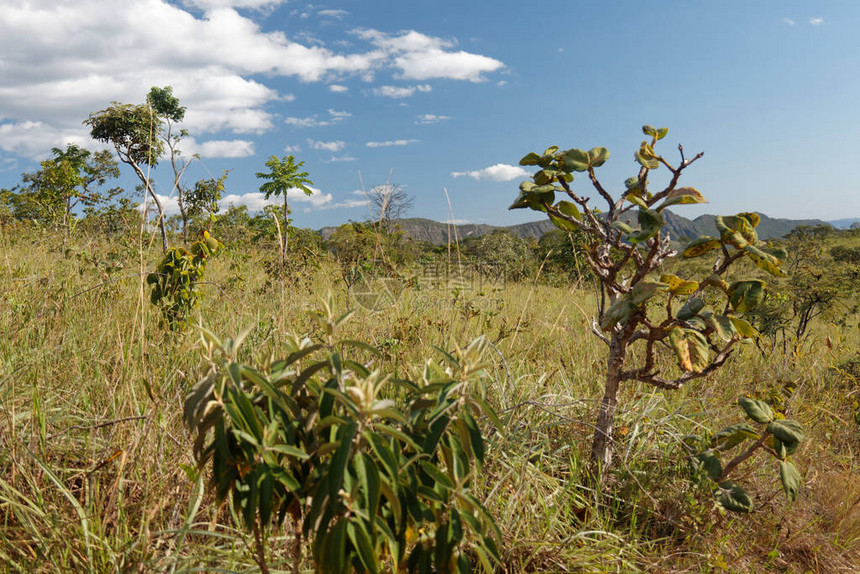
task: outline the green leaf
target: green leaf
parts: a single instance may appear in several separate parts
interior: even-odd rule
[[[617,220],[611,223],[611,227],[620,231],[623,233],[628,234],[633,233],[633,228],[624,222],[619,220]]]
[[[641,227],[641,230],[630,235],[627,239],[630,243],[637,244],[649,240],[658,234],[664,223],[663,217],[659,212],[645,208],[640,208],[638,212],[638,220]]]
[[[713,237],[707,236],[703,236],[696,239],[686,246],[681,255],[684,258],[693,258],[701,256],[720,247],[720,241]]]
[[[789,501],[792,502],[796,500],[802,480],[796,467],[791,461],[780,461],[780,476],[784,491]]]
[[[377,512],[380,496],[380,476],[378,468],[372,458],[366,453],[362,453],[358,458],[358,464],[355,465],[357,476],[361,485],[364,494],[367,511],[370,516],[375,516]]]
[[[746,281],[740,281],[732,283],[729,288],[729,297],[732,308],[739,312],[746,312],[752,310],[763,300],[765,283],[760,280],[750,280]]]
[[[738,485],[731,481],[723,481],[719,486],[715,493],[718,502],[725,508],[730,511],[747,513],[751,512],[753,508],[753,504],[752,500],[746,492]]]
[[[454,484],[448,476],[435,465],[423,459],[420,463],[421,468],[438,484],[450,489],[454,487]]]
[[[707,325],[714,330],[717,335],[724,340],[728,341],[738,333],[730,317],[722,315],[715,315],[709,312],[704,312],[701,315]]]
[[[560,173],[556,170],[550,170],[544,169],[535,173],[533,177],[535,182],[538,186],[542,186],[550,184],[555,180],[555,177]]]
[[[299,448],[284,444],[280,444],[269,447],[269,451],[270,450],[289,456],[297,458],[301,460],[305,460],[309,458],[309,455],[303,450]]]
[[[628,177],[624,182],[625,187],[629,192],[633,192],[641,189],[641,185],[640,181],[638,177]]]
[[[574,203],[567,201],[559,201],[555,207],[562,213],[575,219],[579,220],[582,215],[578,207]]]
[[[662,127],[664,128],[658,128],[657,131],[656,135],[656,139],[659,140],[663,139],[668,133],[668,128],[666,127]]]
[[[320,571],[325,572],[341,573],[346,571],[347,564],[343,563],[346,557],[347,519],[341,517],[328,532],[323,535],[318,553],[317,562]]]
[[[563,157],[565,170],[582,172],[587,171],[590,163],[589,155],[585,151],[577,149],[570,149],[563,152]]]
[[[705,306],[705,302],[696,296],[685,303],[677,313],[676,316],[679,320],[685,321],[689,321],[701,311]]]
[[[359,559],[368,572],[377,573],[376,563],[376,559],[371,539],[366,530],[363,522],[354,518],[347,522],[347,533],[353,545],[357,549]]]
[[[642,128],[643,134],[653,137],[657,137],[657,131],[655,127],[651,125],[643,125]]]
[[[797,445],[803,441],[804,437],[802,426],[796,421],[786,419],[784,420],[775,420],[769,423],[767,430],[787,446],[792,446]]]
[[[549,146],[543,153],[544,156],[551,156],[555,154],[559,149],[559,146],[552,145],[554,146]]]
[[[737,400],[739,405],[750,419],[754,421],[762,424],[771,422],[773,419],[773,412],[768,404],[762,401],[745,397]]]
[[[596,147],[591,149],[588,153],[589,161],[589,166],[593,168],[602,166],[608,159],[610,155],[610,153],[606,148],[602,147]]]
[[[739,423],[725,428],[721,430],[712,437],[711,442],[711,446],[723,451],[730,450],[745,440],[749,439],[758,440],[760,437],[756,430],[746,423]]]
[[[547,213],[548,217],[553,224],[560,229],[566,231],[576,231],[577,229],[576,224],[571,222],[566,219],[557,216],[551,213]]]
[[[601,329],[607,331],[611,329],[618,323],[622,323],[626,322],[632,312],[638,310],[638,307],[626,298],[620,298],[606,310],[600,324]]]
[[[640,281],[630,290],[629,299],[634,305],[641,305],[658,293],[666,291],[669,287],[664,283],[658,282]]]
[[[694,457],[708,474],[712,480],[716,480],[720,478],[722,474],[722,467],[718,457],[711,452],[707,451],[705,452],[696,454]]]
[[[477,423],[468,411],[463,411],[461,417],[465,422],[468,429],[469,439],[471,449],[475,456],[475,457],[479,464],[483,464],[484,460],[484,443],[480,429]]]

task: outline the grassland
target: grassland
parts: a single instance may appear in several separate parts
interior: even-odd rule
[[[504,532],[503,569],[509,572],[855,572],[860,564],[860,475],[857,468],[860,330],[856,323],[836,326],[834,314],[819,316],[806,343],[793,352],[763,352],[753,344],[743,346],[726,367],[680,391],[663,392],[632,383],[623,389],[615,442],[616,462],[598,491],[584,477],[596,401],[602,391],[604,348],[590,332],[593,290],[552,287],[531,281],[504,284],[475,279],[457,285],[442,277],[419,276],[382,312],[370,312],[348,297],[334,263],[325,259],[288,280],[270,279],[263,266],[273,252],[228,249],[208,267],[198,321],[216,333],[228,336],[253,326],[244,348],[246,362],[259,364],[277,356],[288,333],[322,336],[308,314],[318,311],[320,298],[330,291],[341,308],[356,310],[345,335],[382,348],[385,367],[404,374],[421,367],[437,346],[447,349],[485,334],[492,343],[491,398],[505,425],[490,436],[488,460],[477,487]],[[81,237],[65,243],[54,234],[6,229],[0,235],[0,558],[8,572],[117,572],[255,571],[251,539],[189,478],[195,474],[189,435],[182,424],[182,398],[202,371],[196,330],[172,333],[161,327],[143,280],[160,255],[140,241],[111,242]],[[804,425],[809,437],[795,459],[806,481],[795,504],[786,504],[773,460],[758,457],[740,476],[756,503],[751,515],[728,514],[714,503],[709,487],[691,482],[680,438],[704,428],[716,430],[741,419],[736,399],[747,395],[769,400]],[[289,533],[282,531],[270,546],[269,563],[275,572],[291,569]]]

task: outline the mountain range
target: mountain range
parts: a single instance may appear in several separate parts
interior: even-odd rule
[[[404,218],[397,221],[400,228],[405,234],[415,240],[428,242],[437,245],[442,245],[455,238],[460,241],[470,237],[477,237],[502,229],[524,238],[540,238],[544,233],[557,229],[553,223],[546,219],[505,227],[468,223],[455,225],[422,218]],[[686,240],[703,235],[718,236],[714,222],[715,216],[706,214],[691,220],[667,210],[664,211],[665,227],[673,239]],[[832,223],[817,219],[790,219],[772,218],[759,212],[761,219],[757,229],[760,239],[774,239],[784,236],[799,226],[831,225],[835,227],[848,227],[854,220],[842,220]],[[326,240],[330,237],[337,227],[325,227],[319,231]],[[630,219],[635,219],[635,212],[631,212]]]

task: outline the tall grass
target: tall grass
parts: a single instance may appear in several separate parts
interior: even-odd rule
[[[832,368],[858,353],[858,330],[818,322],[812,341],[799,355],[763,354],[752,345],[744,346],[723,370],[677,393],[659,392],[638,384],[624,387],[617,427],[617,464],[600,490],[588,486],[584,466],[602,380],[604,348],[590,332],[591,291],[530,284],[413,282],[385,312],[370,312],[348,297],[329,262],[290,281],[268,280],[261,263],[274,255],[257,251],[241,253],[228,251],[210,263],[198,320],[218,334],[235,334],[252,325],[242,360],[259,364],[278,356],[288,332],[321,337],[308,313],[317,312],[319,297],[332,290],[340,306],[357,310],[344,335],[382,348],[382,361],[402,374],[420,367],[435,351],[486,333],[492,345],[492,400],[505,426],[490,430],[490,450],[479,488],[504,531],[503,566],[509,572],[566,571],[710,571],[849,572],[860,563],[860,482],[855,454],[860,442],[852,401],[857,399],[857,380]],[[215,508],[194,468],[189,438],[181,422],[183,396],[201,371],[195,330],[171,334],[160,327],[142,280],[160,254],[84,238],[64,245],[51,234],[3,232],[0,238],[0,559],[8,572],[114,572],[254,571],[253,543],[236,524],[229,505]],[[796,458],[806,480],[798,502],[786,506],[774,467],[757,458],[741,478],[755,496],[756,510],[751,516],[728,515],[715,506],[708,488],[691,483],[679,444],[685,434],[739,421],[738,396],[778,397],[787,411],[807,428],[809,440]],[[269,543],[272,570],[291,570],[291,532],[285,530]],[[96,262],[108,249],[115,249],[126,268],[109,276]]]

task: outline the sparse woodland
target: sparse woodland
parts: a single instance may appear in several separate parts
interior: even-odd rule
[[[412,241],[385,212],[339,227],[328,239],[291,224],[285,186],[277,187],[277,167],[309,184],[293,158],[270,158],[269,191],[285,203],[262,214],[217,205],[228,176],[183,187],[181,108],[167,89],[153,90],[147,107],[114,105],[90,118],[136,175],[163,153],[185,203],[180,218],[168,218],[160,205],[146,227],[130,197],[110,184],[119,166],[111,157],[69,147],[0,197],[0,559],[9,572],[183,572],[187,571],[350,572],[855,572],[860,555],[860,231],[801,226],[779,240],[759,240],[756,213],[723,214],[709,237],[681,243],[661,230],[664,209],[705,200],[694,186],[699,154],[660,151],[667,132],[647,126],[635,173],[621,190],[606,190],[596,173],[609,151],[549,148],[522,158],[538,172],[509,198],[552,219],[559,228],[535,242],[502,231],[437,247]],[[162,109],[160,145],[142,145],[117,134],[140,136],[152,110]],[[650,190],[648,175],[654,169],[670,170],[669,187]],[[144,174],[142,193],[156,197]]]

